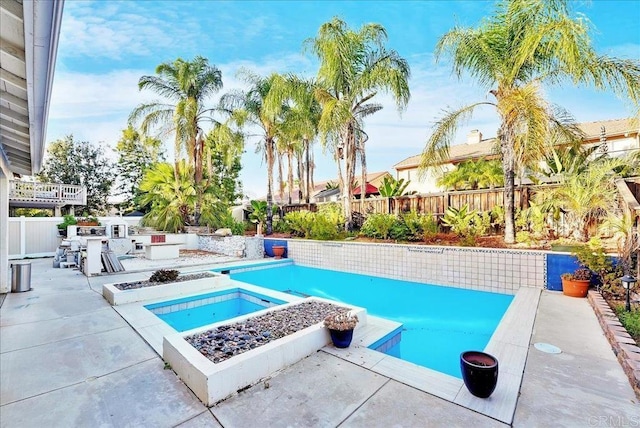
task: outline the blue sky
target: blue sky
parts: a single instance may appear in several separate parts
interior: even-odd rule
[[[411,67],[411,100],[406,111],[400,117],[390,99],[381,96],[384,109],[368,119],[364,126],[369,135],[367,158],[369,172],[386,170],[394,174],[393,165],[408,157],[421,152],[433,122],[444,108],[461,106],[465,102],[484,99],[485,93],[470,79],[457,80],[446,62],[434,63],[432,53],[438,38],[455,25],[474,26],[493,11],[493,1],[216,1],[209,0],[189,1],[115,1],[111,0],[89,1],[66,0],[65,4],[47,134],[48,143],[71,133],[75,138],[114,147],[132,109],[141,102],[158,99],[152,92],[138,92],[137,81],[143,75],[152,75],[158,63],[202,55],[222,70],[224,91],[243,87],[235,74],[242,66],[263,75],[273,72],[293,72],[310,76],[315,75],[317,62],[302,50],[303,40],[315,36],[320,25],[337,15],[355,29],[368,22],[382,23],[388,34],[388,46],[407,59]],[[591,34],[597,52],[628,58],[640,58],[640,0],[572,1],[574,11],[586,15],[596,28]],[[626,117],[632,113],[631,107],[611,94],[584,89],[545,87],[548,98],[569,110],[579,122]],[[243,159],[242,179],[245,191],[252,198],[266,193],[266,168],[254,149],[256,141],[249,141]],[[478,128],[486,138],[496,135],[497,121],[492,110],[478,111],[468,126],[460,129],[458,141],[463,142],[469,130]],[[336,166],[317,148],[316,153],[316,181],[336,177]],[[167,152],[171,155],[172,142],[167,142]]]

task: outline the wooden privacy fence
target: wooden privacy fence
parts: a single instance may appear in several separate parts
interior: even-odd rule
[[[410,195],[392,198],[382,197],[359,199],[352,199],[352,211],[361,213],[365,215],[376,213],[394,214],[398,215],[406,212],[415,211],[422,214],[429,213],[438,216],[443,216],[449,206],[459,209],[466,205],[472,210],[480,212],[490,211],[496,206],[503,206],[504,188],[490,189],[440,192],[440,193]],[[514,191],[515,208],[526,209],[536,192],[544,188],[556,187],[554,185],[532,186],[518,186]],[[289,212],[305,210],[316,211],[318,206],[329,202],[324,202],[316,204],[301,204],[285,205],[281,207],[283,215]]]
[[[429,194],[411,195],[392,198],[370,198],[363,201],[357,200],[352,200],[352,210],[360,212],[366,215],[373,213],[401,214],[406,212],[415,211],[422,214],[429,213],[438,216],[443,216],[449,206],[458,209],[468,204],[469,209],[481,212],[492,210],[496,206],[503,206],[504,188],[445,192]],[[529,206],[529,202],[535,191],[534,186],[516,187],[514,194],[515,206],[524,209]]]

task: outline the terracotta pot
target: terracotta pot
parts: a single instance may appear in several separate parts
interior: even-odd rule
[[[563,294],[572,297],[585,298],[587,295],[590,283],[590,280],[571,280],[563,278],[562,279]]]
[[[272,248],[273,253],[275,257],[275,259],[281,259],[284,254],[285,250],[285,248],[286,247],[282,246],[273,245]]]
[[[460,356],[460,363],[462,376],[466,387],[472,395],[481,398],[488,398],[493,392],[497,384],[498,376],[498,360],[493,356],[484,352],[478,351],[465,351]]]

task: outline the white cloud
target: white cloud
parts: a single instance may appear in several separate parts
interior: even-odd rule
[[[99,73],[71,72],[74,58],[85,61],[123,60],[129,56],[155,58],[153,64],[186,55],[184,51],[197,52],[201,46],[203,56],[213,52],[209,57],[223,71],[224,92],[245,87],[235,73],[243,67],[265,76],[273,72],[292,72],[315,73],[315,60],[296,52],[266,52],[261,59],[247,60],[243,58],[242,45],[265,37],[282,38],[289,34],[267,17],[254,17],[248,7],[240,16],[229,15],[225,3],[201,2],[215,5],[216,24],[203,32],[197,14],[191,17],[181,11],[180,2],[165,2],[164,14],[180,13],[181,26],[175,26],[176,20],[163,19],[161,14],[154,17],[143,13],[145,2],[109,2],[96,3],[70,2],[66,4],[61,43],[62,60],[58,65],[51,103],[47,142],[72,133],[78,139],[114,145],[127,123],[127,118],[132,109],[141,102],[156,99],[154,93],[138,91],[137,83],[141,75],[153,74],[153,69],[119,69],[116,61],[109,68],[114,71]],[[435,64],[429,52],[408,57],[413,71],[410,85],[412,96],[406,111],[400,117],[390,96],[381,94],[375,101],[384,104],[384,109],[366,120],[365,129],[369,135],[367,158],[369,171],[393,171],[392,166],[407,157],[421,153],[434,121],[441,117],[443,109],[459,107],[469,102],[486,100],[486,90],[473,86],[473,79],[459,80],[451,74],[448,63]],[[594,95],[593,91],[570,89],[560,91],[553,89],[550,97],[574,113],[577,120],[582,121],[622,117],[627,114],[622,103],[610,95]],[[266,194],[266,168],[259,154],[254,153],[256,138],[247,142],[242,174],[245,191],[255,197]],[[456,141],[462,142],[470,129],[479,129],[486,138],[495,136],[497,125],[496,113],[488,107],[478,109],[471,122],[459,130]],[[336,168],[331,158],[322,154],[318,145],[315,156],[317,181],[336,177]],[[637,54],[638,44],[628,44],[611,48],[616,55]],[[230,49],[225,55],[240,59],[220,63],[214,59],[218,49]]]

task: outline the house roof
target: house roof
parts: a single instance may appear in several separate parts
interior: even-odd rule
[[[472,159],[493,154],[493,150],[496,139],[493,138],[483,140],[479,143],[473,144],[462,144],[451,146],[449,150],[449,156],[451,161],[456,162],[460,162],[468,159]],[[393,166],[397,170],[412,168],[419,166],[421,160],[422,154],[417,154],[406,159]]]
[[[605,129],[605,137],[611,137],[620,136],[630,133],[639,133],[640,120],[631,118],[625,118],[581,123],[577,124],[585,136],[585,142],[589,142],[600,139],[603,125]],[[455,163],[470,159],[474,159],[494,154],[495,138],[489,138],[475,144],[461,144],[450,146],[449,153],[451,162]],[[418,154],[405,159],[394,165],[394,169],[399,170],[419,167],[422,154]]]
[[[374,194],[379,193],[379,192],[378,188],[369,183],[366,183],[366,194]],[[353,194],[358,196],[361,192],[361,188],[362,187],[358,186],[354,189]]]
[[[314,181],[314,187],[311,192],[311,196],[314,197],[320,192],[324,191],[326,189],[326,185],[330,182],[338,183],[337,177],[330,180]],[[374,183],[374,185],[378,182],[382,182],[383,177],[392,175],[387,171],[376,172],[368,173],[365,180],[369,183]],[[278,190],[273,192],[273,201],[278,204],[282,204],[288,201],[288,193],[285,189],[285,195],[284,200],[281,200],[278,194]],[[292,203],[299,203],[298,194],[298,187],[296,186],[292,191]],[[256,198],[258,200],[266,200],[266,195]],[[359,183],[360,175],[356,174],[355,178]]]
[[[0,4],[0,82],[0,167],[5,175],[11,176],[11,173],[30,175],[37,173],[41,169],[44,153],[47,120],[64,1],[36,0],[30,1],[4,0]]]
[[[610,137],[622,135],[629,133],[638,133],[640,128],[640,120],[629,118],[618,119],[580,123],[579,126],[582,131],[585,135],[585,140],[592,140],[601,138],[602,127],[605,126],[605,137]]]

